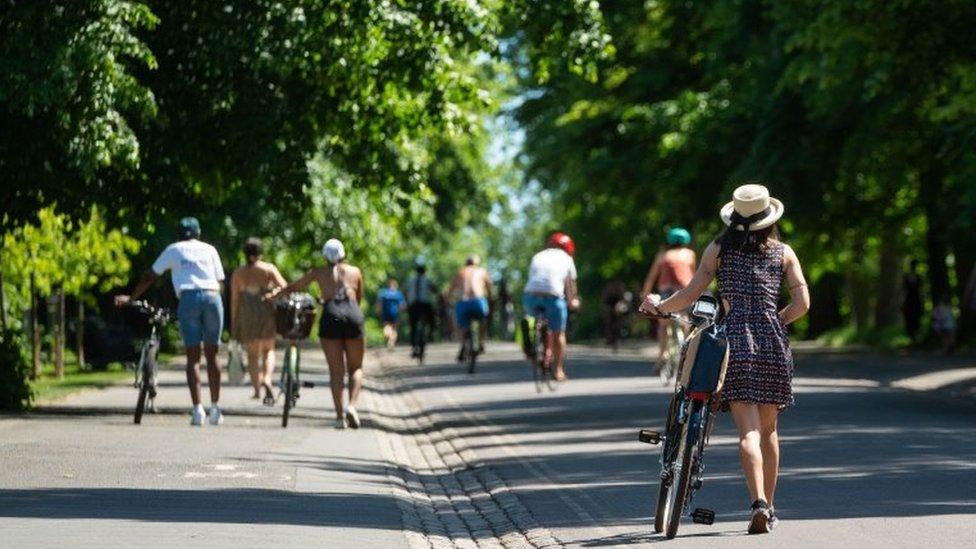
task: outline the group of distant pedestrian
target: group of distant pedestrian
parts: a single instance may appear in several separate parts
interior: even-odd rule
[[[922,279],[918,271],[920,262],[916,259],[912,259],[902,281],[902,311],[905,333],[913,344],[920,342],[925,336],[922,330],[925,313],[925,304],[923,296]],[[944,352],[952,353],[956,345],[959,324],[950,297],[946,291],[939,295],[933,295],[931,318],[931,331],[938,340]],[[968,318],[976,318],[976,265],[974,265],[966,282],[960,304],[960,313],[958,320]]]

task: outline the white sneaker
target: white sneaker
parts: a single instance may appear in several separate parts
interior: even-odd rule
[[[342,430],[346,429],[346,422],[345,418],[337,418],[335,424],[335,429],[338,430]]]
[[[358,429],[361,424],[360,419],[356,410],[353,406],[347,406],[345,412],[348,423],[350,427],[354,429]]]
[[[206,416],[204,409],[202,405],[196,405],[191,412],[191,426],[202,426],[204,422],[205,414]]]
[[[222,424],[223,420],[223,415],[221,411],[217,405],[213,404],[210,409],[208,418],[211,425],[218,425]]]

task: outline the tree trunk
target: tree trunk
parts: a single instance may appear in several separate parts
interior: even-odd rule
[[[2,258],[3,246],[0,244],[0,328],[6,330],[8,326],[8,320],[5,296],[5,291],[2,266]],[[0,237],[2,237],[1,233]]]
[[[79,367],[84,368],[86,364],[84,350],[84,331],[85,311],[83,302],[80,295],[76,299],[77,316],[76,333],[76,351]]]
[[[40,328],[37,307],[37,302],[35,288],[35,276],[31,272],[30,279],[30,290],[31,312],[30,316],[32,340],[32,362],[31,379],[36,380],[41,376],[41,345]]]
[[[921,178],[922,194],[926,197],[924,204],[927,223],[926,247],[929,281],[933,305],[938,304],[941,298],[950,296],[950,285],[948,269],[946,263],[947,252],[946,237],[948,233],[947,220],[942,203],[945,199],[943,191],[944,187],[944,178],[940,169],[933,169],[922,174]]]
[[[850,269],[848,272],[848,283],[851,307],[853,319],[856,327],[859,332],[866,330],[870,324],[870,293],[866,277],[857,269]],[[855,239],[852,244],[853,256],[857,258],[864,258],[865,250],[865,245],[863,237],[859,235]]]
[[[901,274],[900,263],[901,257],[895,230],[884,230],[882,236],[881,251],[879,261],[879,275],[877,297],[875,305],[875,328],[884,328],[897,325],[899,321],[901,288]]]
[[[957,334],[957,341],[966,341],[976,333],[976,312],[968,308],[969,304],[964,302],[966,288],[972,269],[976,268],[976,257],[970,255],[969,250],[958,244],[954,246],[956,278],[957,282],[956,295],[959,301],[960,316],[959,321],[959,328]]]
[[[56,317],[54,322],[55,326],[55,339],[54,343],[55,347],[54,357],[55,367],[55,372],[58,379],[63,379],[65,375],[64,360],[65,338],[65,297],[63,289],[59,289],[56,293]]]

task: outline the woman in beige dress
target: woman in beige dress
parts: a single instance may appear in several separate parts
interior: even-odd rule
[[[252,237],[247,240],[244,246],[246,264],[235,270],[232,277],[230,297],[231,305],[231,328],[232,336],[243,345],[247,356],[247,364],[254,392],[252,398],[256,399],[260,398],[261,387],[265,388],[264,405],[273,406],[275,401],[272,381],[276,330],[273,304],[264,299],[267,293],[284,287],[287,283],[275,265],[260,260],[263,250],[261,239]]]

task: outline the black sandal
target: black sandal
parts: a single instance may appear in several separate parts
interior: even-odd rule
[[[752,503],[752,516],[748,530],[748,534],[761,534],[770,532],[770,521],[771,515],[768,504],[765,500],[759,499]]]

